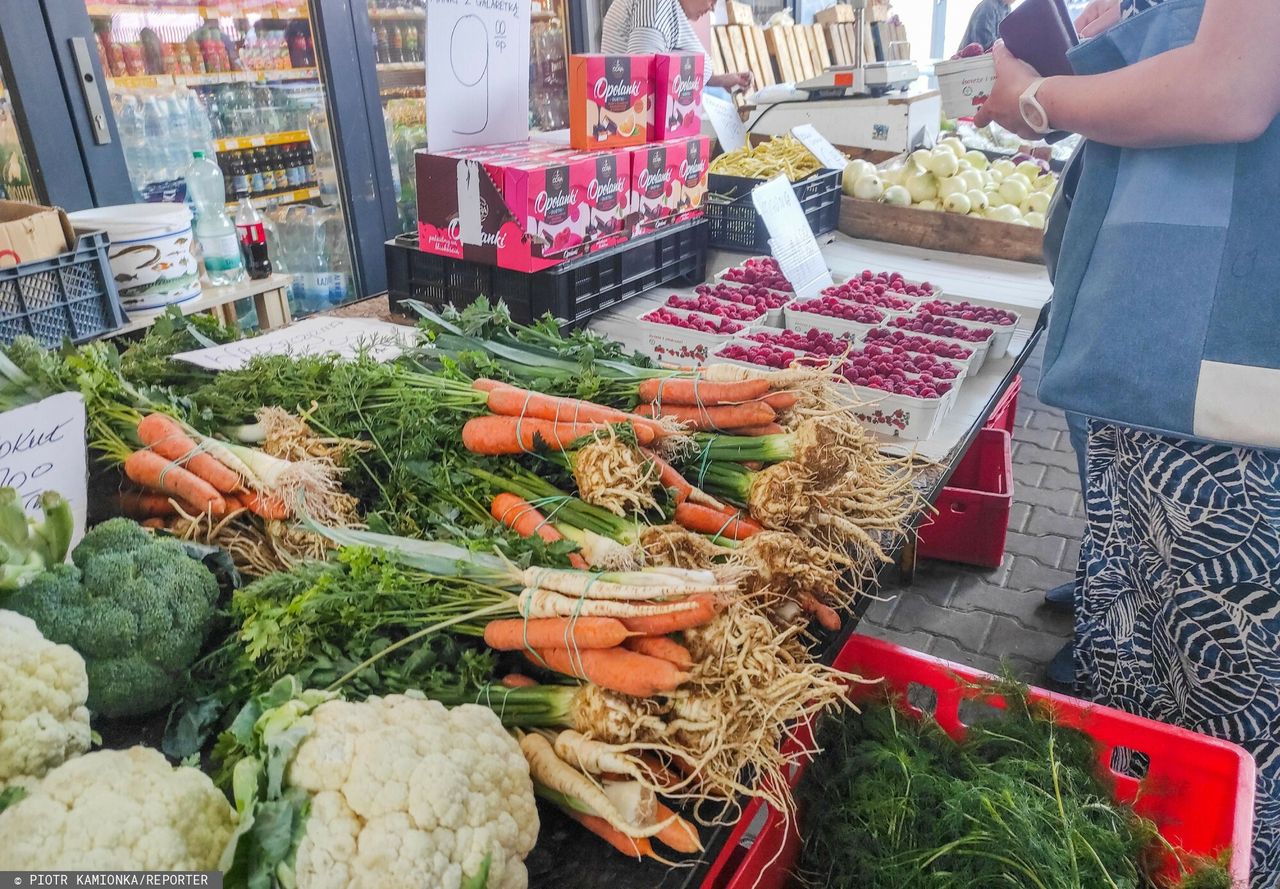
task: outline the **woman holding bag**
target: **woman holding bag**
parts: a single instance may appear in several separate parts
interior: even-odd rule
[[[1044,79],[997,44],[997,83],[976,122],[995,121],[1029,139],[1056,129],[1085,135],[1075,187],[1062,231],[1040,397],[1046,403],[1093,418],[1090,422],[1085,500],[1088,521],[1076,591],[1077,682],[1088,697],[1105,704],[1237,742],[1254,754],[1258,772],[1251,881],[1254,889],[1280,887],[1280,251],[1274,243],[1280,223],[1280,2],[1265,0],[1095,0],[1078,21],[1084,42],[1070,54],[1075,76]]]

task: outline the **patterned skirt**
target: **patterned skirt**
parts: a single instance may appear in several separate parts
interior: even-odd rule
[[[1094,422],[1090,426],[1086,500],[1088,527],[1082,549],[1076,613],[1077,678],[1086,699],[1238,743],[1254,755],[1259,772],[1251,889],[1280,888],[1280,453],[1190,442]]]

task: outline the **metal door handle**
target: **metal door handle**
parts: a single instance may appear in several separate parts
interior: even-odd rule
[[[86,39],[81,37],[69,38],[73,57],[87,113],[93,131],[94,143],[100,145],[109,144],[112,140],[101,89],[92,62]]]

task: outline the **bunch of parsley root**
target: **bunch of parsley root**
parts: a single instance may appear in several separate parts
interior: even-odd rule
[[[930,718],[918,719],[903,712],[900,701],[871,701],[859,713],[844,712],[825,721],[818,736],[823,752],[807,772],[797,795],[802,805],[800,883],[830,889],[1152,889],[1230,889],[1232,883],[1223,862],[1177,853],[1159,836],[1155,824],[1114,801],[1107,785],[1099,778],[1094,743],[1086,735],[1054,723],[1016,691],[1007,695],[1008,710],[972,725],[965,740],[957,744]],[[1181,879],[1171,883],[1152,873],[1166,852],[1175,853],[1181,865]]]

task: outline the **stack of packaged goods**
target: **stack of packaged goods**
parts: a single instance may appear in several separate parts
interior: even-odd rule
[[[419,249],[530,273],[700,215],[710,156],[709,140],[699,134],[704,58],[694,54],[621,56],[575,55],[569,61],[570,147],[535,141],[417,152]]]

